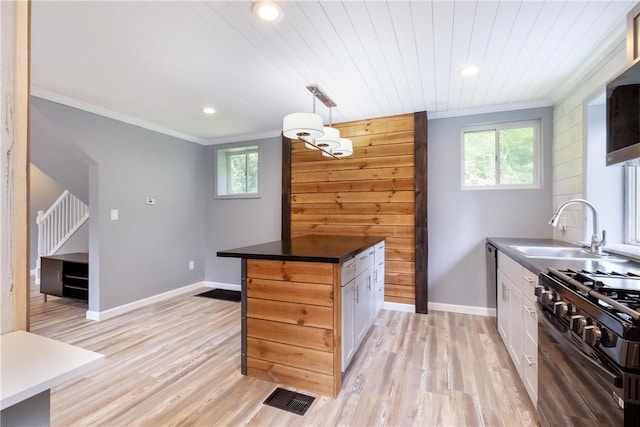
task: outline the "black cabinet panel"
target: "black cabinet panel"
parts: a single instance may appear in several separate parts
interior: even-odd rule
[[[89,267],[88,266],[88,254],[84,253],[72,253],[41,258],[41,274],[40,289],[41,293],[50,295],[88,300]]]

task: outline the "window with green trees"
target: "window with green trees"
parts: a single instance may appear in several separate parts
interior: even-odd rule
[[[259,145],[251,145],[249,146],[240,146],[221,148],[216,149],[217,178],[216,193],[217,197],[258,197],[259,173]]]
[[[464,128],[462,134],[462,151],[463,155],[462,188],[467,189],[518,188],[540,188],[539,166],[540,162],[540,121],[535,121],[504,123],[470,127]]]

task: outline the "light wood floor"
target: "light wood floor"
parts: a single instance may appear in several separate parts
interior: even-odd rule
[[[32,295],[32,332],[105,354],[106,362],[104,366],[51,391],[51,426],[192,426],[234,426],[245,425],[278,426],[301,425],[388,426],[510,426],[537,425],[535,410],[529,401],[496,331],[493,318],[432,311],[428,316],[383,310],[373,326],[344,379],[343,388],[337,399],[318,396],[304,417],[263,405],[263,400],[276,388],[274,384],[240,375],[240,304],[192,296],[181,296],[108,320],[97,322],[85,319],[86,304],[51,296],[46,304],[36,290]]]

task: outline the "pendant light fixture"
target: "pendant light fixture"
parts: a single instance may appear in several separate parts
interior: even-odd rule
[[[340,145],[336,148],[331,150],[331,154],[327,154],[325,151],[321,154],[326,157],[336,157],[341,158],[351,156],[353,153],[353,149],[352,140],[345,138],[340,138]]]
[[[323,127],[323,136],[316,138],[314,142],[316,146],[326,150],[332,150],[340,146],[340,133],[338,129],[332,127],[332,107],[329,107],[329,126]]]
[[[348,156],[353,154],[352,140],[340,137],[340,131],[332,126],[332,108],[337,105],[316,86],[306,86],[313,96],[313,113],[293,113],[285,116],[283,122],[283,135],[290,139],[299,139],[305,142],[306,148],[322,151],[322,155],[328,157],[339,158]],[[324,126],[322,118],[315,111],[315,99],[319,99],[323,104],[329,108],[329,126]]]

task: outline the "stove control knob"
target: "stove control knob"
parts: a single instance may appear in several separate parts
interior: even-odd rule
[[[564,316],[567,315],[568,311],[568,307],[566,303],[561,301],[554,303],[554,311],[556,315]]]
[[[584,327],[587,326],[587,321],[584,316],[580,315],[575,315],[570,317],[570,328],[574,331],[578,333],[581,333]]]
[[[540,297],[541,296],[543,291],[545,290],[544,286],[537,285],[539,286],[535,286],[534,290],[534,294],[536,297]]]
[[[549,303],[553,302],[553,292],[551,291],[545,290],[541,292],[540,297],[539,297],[541,302],[545,304],[549,304]]]
[[[594,325],[589,325],[584,327],[583,332],[583,340],[587,342],[590,346],[597,346],[600,342],[602,334],[600,328]]]

